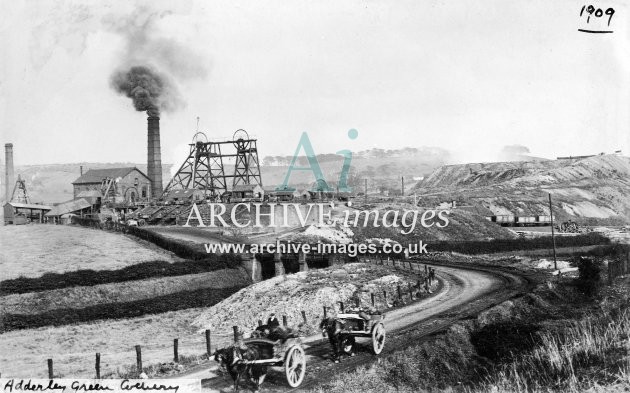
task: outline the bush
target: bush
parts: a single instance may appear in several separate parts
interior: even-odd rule
[[[548,236],[544,237],[527,239],[523,238],[513,239],[499,239],[488,241],[466,241],[458,242],[450,241],[432,242],[428,248],[432,251],[458,252],[468,254],[477,254],[523,250],[547,249],[552,247],[551,237]],[[556,237],[556,247],[576,247],[596,245],[605,245],[610,243],[610,239],[597,233],[590,233],[574,236]]]
[[[485,326],[471,335],[471,341],[475,347],[478,354],[491,360],[496,363],[505,362],[509,361],[519,354],[530,350],[538,344],[539,339],[536,333],[540,328],[538,325],[518,322],[501,322]]]
[[[598,291],[600,280],[601,282],[601,263],[596,258],[590,257],[580,257],[578,262],[579,276],[577,280],[577,286],[579,290],[587,296],[592,297],[596,295]]]

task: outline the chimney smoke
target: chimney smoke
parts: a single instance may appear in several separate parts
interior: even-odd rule
[[[12,196],[12,191],[15,184],[14,176],[13,153],[13,143],[6,143],[5,146],[5,201],[9,203]]]
[[[148,148],[147,175],[151,182],[151,196],[154,198],[159,198],[163,192],[162,179],[161,152],[160,139],[159,117],[155,116],[150,116],[147,118],[148,122]]]

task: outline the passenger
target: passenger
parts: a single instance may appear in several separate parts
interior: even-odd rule
[[[371,327],[372,318],[370,314],[374,314],[378,311],[372,307],[366,308],[358,307],[347,311],[350,313],[354,313],[358,315],[359,317],[365,321],[363,326],[365,327],[361,330],[369,330]],[[356,329],[361,329],[361,327],[357,325]]]
[[[262,326],[258,326],[252,334],[252,337],[263,338],[268,338],[268,337],[270,333],[270,329],[268,325],[260,325]]]
[[[271,313],[269,319],[268,317],[267,326],[271,329],[269,330],[273,330],[273,328],[281,326],[280,325],[280,324],[275,314],[276,313]]]

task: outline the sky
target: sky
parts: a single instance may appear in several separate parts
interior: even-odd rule
[[[457,162],[485,162],[495,160],[503,145],[525,145],[533,155],[551,158],[622,150],[626,156],[630,150],[630,38],[628,6],[620,1],[596,3],[616,10],[608,27],[606,18],[580,17],[580,1],[435,0],[419,1],[242,1],[21,1],[0,2],[0,143],[14,143],[15,165],[87,162],[146,162],[146,114],[135,110],[130,99],[111,88],[112,74],[135,65],[149,66],[167,79],[173,104],[161,113],[162,160],[166,163],[181,163],[197,127],[211,139],[229,138],[239,128],[258,138],[259,155],[293,155],[302,132],[307,132],[316,153],[431,146],[449,149]],[[587,34],[577,29],[613,29],[613,34]],[[348,129],[358,129],[357,139],[348,138]]]

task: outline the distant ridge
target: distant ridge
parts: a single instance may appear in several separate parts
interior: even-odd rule
[[[412,192],[420,196],[422,203],[428,205],[453,200],[490,209],[496,214],[512,214],[516,215],[547,214],[549,209],[546,203],[547,193],[552,194],[554,205],[554,214],[563,219],[591,219],[615,222],[630,222],[630,157],[618,155],[598,155],[586,158],[571,160],[523,161],[476,164],[446,165],[439,168],[416,184]]]

